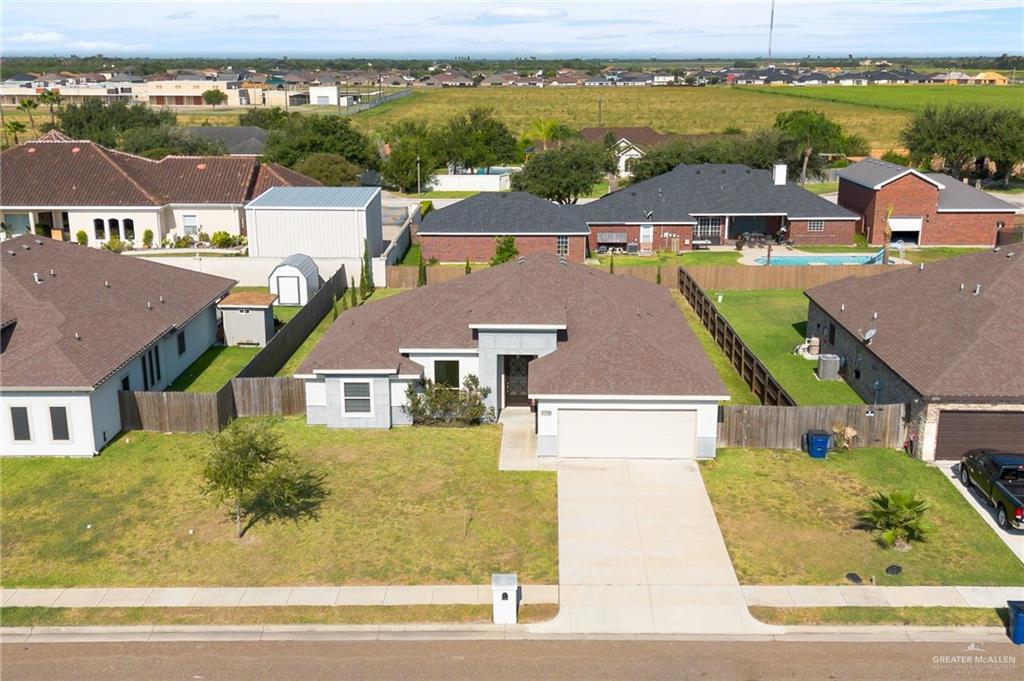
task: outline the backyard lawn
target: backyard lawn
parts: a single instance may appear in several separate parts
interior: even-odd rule
[[[648,266],[663,265],[672,266],[705,265],[724,266],[739,265],[740,252],[733,250],[725,250],[723,251],[691,251],[680,254],[664,252],[659,252],[651,256],[627,255],[604,255],[595,257],[602,267],[608,268],[613,257],[616,266]]]
[[[176,391],[201,392],[215,392],[238,374],[261,349],[257,347],[237,347],[213,346],[208,349],[180,375],[174,380],[167,390]]]
[[[334,322],[333,315],[329,311],[325,318],[317,325],[306,339],[297,349],[292,356],[277,373],[277,376],[290,376],[294,374]],[[408,289],[396,288],[378,288],[366,302],[370,303],[384,299],[403,292]]]
[[[715,304],[739,335],[799,405],[859,404],[864,401],[843,381],[819,381],[815,375],[816,363],[793,354],[793,349],[805,339],[808,300],[800,290],[776,289],[748,291],[722,291],[723,302]],[[716,299],[716,293],[708,292],[712,299]]]
[[[134,431],[125,433],[95,458],[29,458],[5,461],[2,480],[4,556],[3,587],[233,586],[488,583],[491,572],[517,572],[522,583],[557,583],[556,476],[551,472],[498,472],[501,427],[449,428],[408,427],[389,430],[330,429],[306,425],[302,415],[279,420],[284,442],[299,460],[316,466],[326,474],[330,494],[317,521],[254,526],[240,541],[224,512],[202,493],[195,453],[208,446],[208,436]]]
[[[737,575],[743,584],[842,584],[847,573],[857,573],[867,584],[873,575],[879,585],[1018,585],[1024,583],[1024,567],[938,469],[892,449],[862,449],[830,453],[827,460],[815,460],[800,452],[775,450],[719,449],[716,459],[701,462],[701,470]],[[869,532],[856,528],[858,512],[866,509],[869,494],[909,489],[930,502],[925,521],[932,527],[926,541],[905,552],[880,547]],[[902,566],[902,575],[888,576],[884,570],[893,563]]]
[[[672,294],[708,357],[726,386],[730,396],[729,405],[759,405],[760,401],[755,397],[701,321],[682,295],[678,290],[673,289]]]

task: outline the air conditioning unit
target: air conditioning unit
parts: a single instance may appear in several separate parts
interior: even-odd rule
[[[839,373],[841,360],[838,354],[820,354],[818,358],[817,373],[819,380],[839,380]]]

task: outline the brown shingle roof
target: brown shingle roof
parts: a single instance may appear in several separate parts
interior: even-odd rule
[[[31,235],[22,235],[3,242],[0,257],[2,268],[0,317],[17,319],[9,344],[0,356],[0,386],[5,387],[94,387],[164,334],[179,328],[227,292],[235,281],[219,277]],[[35,283],[34,274],[38,273],[42,283]]]
[[[316,186],[317,181],[275,164],[260,165],[254,157],[235,157],[169,156],[159,161],[108,149],[89,141],[69,140],[62,135],[52,135],[47,138],[14,146],[0,153],[0,170],[3,174],[3,205],[10,206],[157,206],[173,203],[241,204],[273,186]]]
[[[983,251],[925,265],[923,269],[902,269],[867,278],[845,279],[808,290],[805,294],[850,332],[861,337],[870,329],[877,329],[868,349],[927,398],[972,398],[1024,400],[1024,355],[1021,351],[1024,321],[1024,245],[1018,244],[995,251]],[[980,294],[972,295],[980,283]]]
[[[725,388],[668,291],[630,276],[617,277],[580,264],[562,264],[552,255],[538,254],[441,284],[431,285],[343,313],[299,369],[300,375],[319,370],[359,370],[376,369],[420,373],[422,368],[400,354],[399,348],[478,348],[469,324],[498,323],[539,324],[563,323],[567,326],[555,352],[530,362],[529,393],[534,394],[594,395],[727,395]]]
[[[275,302],[278,296],[275,294],[256,291],[239,291],[230,294],[218,303],[218,307],[269,307]]]

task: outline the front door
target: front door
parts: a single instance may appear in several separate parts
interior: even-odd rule
[[[528,363],[534,357],[515,355],[505,355],[504,360],[505,392],[504,406],[529,406],[528,389]]]

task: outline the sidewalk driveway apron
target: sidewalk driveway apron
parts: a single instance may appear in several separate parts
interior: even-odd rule
[[[696,463],[682,460],[575,460],[561,460],[558,465],[560,613],[553,621],[533,626],[534,631],[577,633],[768,633],[777,629],[760,623],[750,616]]]

